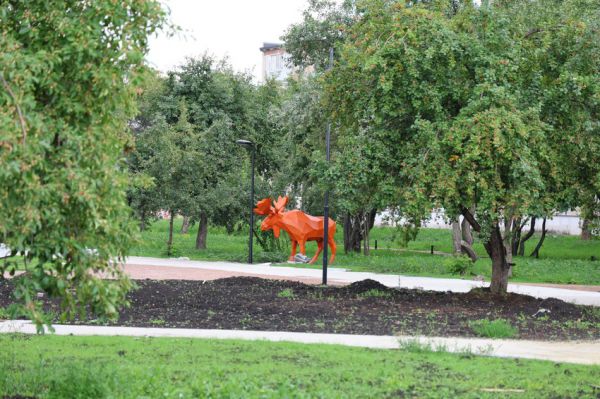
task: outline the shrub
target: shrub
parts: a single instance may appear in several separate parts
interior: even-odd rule
[[[469,322],[469,327],[479,336],[483,337],[496,338],[510,338],[516,336],[518,332],[517,328],[512,326],[509,321],[502,319],[491,320],[485,319],[477,320]]]
[[[447,259],[445,262],[446,266],[450,273],[459,275],[463,276],[467,274],[473,274],[474,268],[474,263],[469,257],[462,255],[458,255]]]

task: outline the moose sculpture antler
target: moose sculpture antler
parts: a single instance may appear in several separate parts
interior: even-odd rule
[[[314,263],[321,252],[323,248],[324,234],[324,228],[323,217],[317,217],[311,216],[299,210],[285,211],[285,207],[288,202],[288,196],[282,197],[280,196],[273,206],[270,198],[266,198],[258,202],[254,212],[259,215],[267,215],[261,225],[261,230],[266,231],[272,229],[276,238],[280,237],[280,228],[288,233],[292,242],[292,248],[289,260],[293,261],[296,254],[297,245],[300,244],[300,253],[306,256],[306,241],[316,241],[318,246],[317,252],[309,263]],[[334,239],[336,223],[329,217],[329,225],[328,244],[332,254],[328,263],[332,263],[336,254],[336,245]]]

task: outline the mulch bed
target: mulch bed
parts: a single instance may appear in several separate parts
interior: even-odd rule
[[[168,327],[214,329],[231,329],[385,335],[476,336],[469,323],[481,319],[506,319],[519,330],[516,338],[540,340],[600,339],[600,309],[575,305],[556,299],[538,299],[524,295],[510,294],[504,297],[493,296],[482,288],[465,293],[438,292],[388,288],[372,280],[366,280],[342,287],[323,287],[288,281],[279,281],[250,277],[234,277],[214,281],[154,280],[137,281],[138,289],[128,295],[132,306],[122,310],[117,325],[147,327]],[[0,306],[5,306],[10,302],[8,285],[0,282]]]

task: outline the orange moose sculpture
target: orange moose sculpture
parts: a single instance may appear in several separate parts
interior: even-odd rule
[[[323,249],[324,226],[323,217],[317,217],[311,216],[299,210],[284,211],[288,201],[288,196],[282,198],[281,195],[272,207],[270,198],[266,198],[258,202],[254,212],[259,215],[267,215],[261,225],[261,230],[266,231],[272,228],[276,238],[280,237],[280,229],[286,231],[291,238],[292,246],[291,254],[289,260],[293,261],[296,254],[297,245],[300,244],[300,253],[306,256],[306,241],[316,241],[318,246],[317,252],[309,263],[314,263]],[[336,245],[334,239],[336,223],[329,217],[328,244],[331,251],[331,255],[329,263],[333,263],[336,253]]]

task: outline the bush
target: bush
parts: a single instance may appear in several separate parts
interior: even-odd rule
[[[469,323],[469,326],[478,336],[492,338],[510,338],[516,336],[518,332],[517,328],[512,326],[509,321],[502,319],[497,319],[492,321],[487,319],[481,319]]]
[[[469,274],[469,275],[473,274],[474,268],[474,262],[468,257],[463,255],[459,255],[446,259],[445,263],[448,270],[451,274],[457,274],[463,276]]]

